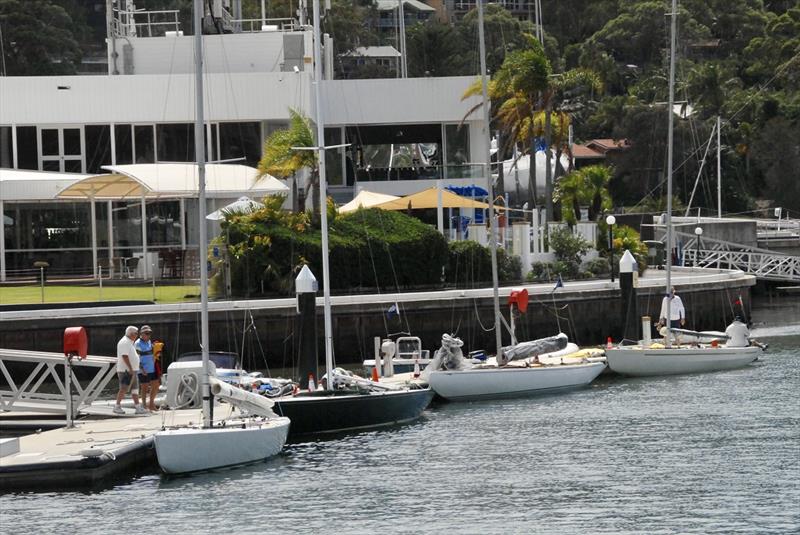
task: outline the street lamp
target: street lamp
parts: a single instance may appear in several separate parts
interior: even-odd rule
[[[701,236],[704,230],[699,226],[694,229],[696,237],[696,244],[695,266],[699,265],[699,260],[700,242]]]
[[[614,272],[613,249],[613,226],[616,222],[615,215],[608,215],[605,220],[608,226],[609,232],[609,248],[610,262],[611,282],[614,283]]]

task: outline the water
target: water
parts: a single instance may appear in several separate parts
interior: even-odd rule
[[[289,446],[279,458],[253,466],[170,480],[151,475],[100,492],[5,495],[0,498],[0,532],[17,534],[52,532],[109,533],[223,532],[340,533],[541,533],[799,533],[800,524],[800,301],[761,304],[754,314],[757,334],[772,347],[762,360],[742,370],[712,374],[650,379],[605,378],[585,390],[545,398],[437,405],[415,424],[384,431],[358,434],[337,440]]]

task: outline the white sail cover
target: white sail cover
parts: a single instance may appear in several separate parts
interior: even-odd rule
[[[526,342],[522,342],[512,346],[503,347],[501,354],[497,356],[497,361],[499,365],[503,365],[513,360],[521,360],[536,355],[551,353],[563,349],[567,346],[568,339],[567,335],[563,333],[559,333],[558,335]]]
[[[271,410],[275,403],[267,398],[228,384],[210,376],[209,379],[212,394],[243,410],[253,415],[263,416],[269,418],[274,418],[278,416]]]

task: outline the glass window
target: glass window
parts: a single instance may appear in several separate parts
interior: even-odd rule
[[[332,185],[343,185],[342,158],[343,148],[325,151],[326,161],[326,174],[327,182]],[[338,127],[325,129],[325,146],[342,144],[342,129]]]
[[[42,153],[43,156],[59,156],[60,154],[59,150],[58,129],[41,129]]]
[[[243,158],[242,162],[235,162],[255,167],[258,163],[261,157],[261,134],[260,123],[256,122],[244,122],[240,123],[219,123],[220,150],[220,160]]]
[[[46,202],[44,203],[10,203],[4,208],[5,214],[10,218],[11,224],[6,226],[6,249],[65,249],[91,247],[91,232],[90,207],[87,202]]]
[[[194,136],[194,125],[189,123],[182,124],[161,124],[157,125],[157,129],[158,151],[157,150],[158,161],[165,162],[191,162],[195,160]],[[137,139],[137,156],[138,154],[138,137]]]
[[[135,159],[136,163],[155,163],[153,125],[134,125],[135,139]]]
[[[158,201],[156,202],[148,202],[146,206],[148,246],[181,245],[180,205],[179,201]]]
[[[116,163],[121,165],[133,163],[133,152],[131,130],[131,125],[127,124],[122,125],[115,125],[115,141]],[[88,150],[91,155],[91,145]]]
[[[112,203],[112,215],[114,242],[115,255],[120,256],[129,256],[134,249],[141,249],[142,238],[141,227],[141,201],[123,201]]]
[[[82,154],[81,147],[81,130],[78,128],[63,128],[64,155],[75,155],[79,156]]]
[[[12,127],[8,126],[0,126],[0,168],[13,168],[13,160],[12,153],[13,149],[12,138]]]
[[[87,153],[86,160],[88,173],[99,173],[103,172],[101,165],[111,165],[111,152],[110,129],[110,125],[85,125],[86,147]]]
[[[447,174],[448,178],[467,178],[471,177],[471,166],[467,165],[469,162],[469,131],[467,126],[454,124],[445,125],[446,150],[445,161],[447,168]]]
[[[20,169],[38,170],[38,143],[36,126],[25,126],[21,127],[17,126],[17,137],[18,167]]]

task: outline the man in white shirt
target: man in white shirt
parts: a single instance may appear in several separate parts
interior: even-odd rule
[[[726,335],[728,336],[728,340],[725,345],[728,347],[746,347],[750,345],[749,336],[750,335],[748,327],[742,322],[740,316],[736,316],[733,322],[726,329]]]
[[[131,390],[131,395],[135,405],[135,414],[147,414],[147,412],[140,403],[138,392],[139,388],[138,379],[138,374],[140,371],[140,359],[134,344],[138,336],[138,328],[134,326],[128,326],[123,337],[119,341],[117,345],[117,357],[116,370],[120,385],[116,400],[116,404],[113,410],[113,414],[126,414],[121,407],[121,402],[129,390]]]
[[[686,315],[684,306],[680,297],[676,295],[675,289],[673,285],[670,293],[663,298],[662,303],[659,322],[659,327],[667,324],[668,306],[669,308],[670,328],[679,328],[685,325],[685,317]]]

